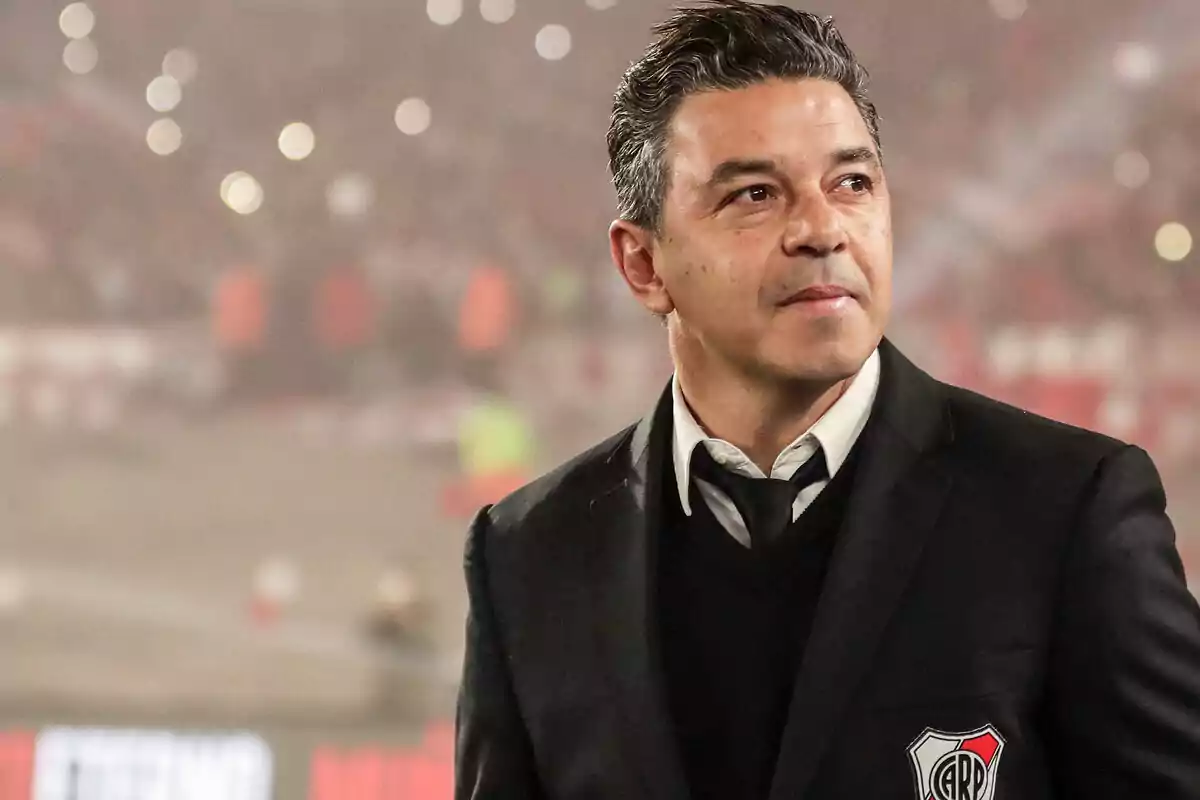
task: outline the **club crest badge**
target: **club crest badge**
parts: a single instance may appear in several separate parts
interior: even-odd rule
[[[913,770],[918,800],[992,800],[995,793],[997,774],[1005,740],[993,726],[989,725],[963,734],[926,729],[907,749]]]

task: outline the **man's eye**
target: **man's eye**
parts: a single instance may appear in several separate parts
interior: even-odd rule
[[[871,191],[874,186],[872,179],[865,175],[858,174],[849,176],[842,180],[840,185],[849,188],[854,194],[860,194]]]
[[[740,190],[730,197],[730,201],[745,201],[751,204],[758,204],[763,203],[771,199],[775,196],[775,191],[773,187],[764,184],[750,186]]]

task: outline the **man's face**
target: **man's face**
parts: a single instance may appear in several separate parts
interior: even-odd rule
[[[666,150],[669,180],[660,233],[650,246],[654,269],[675,313],[670,321],[675,335],[736,371],[768,380],[833,381],[854,374],[881,339],[890,308],[892,245],[889,194],[876,150],[861,115],[846,91],[832,81],[810,80],[774,80],[738,90],[706,92],[685,98],[674,118]]]

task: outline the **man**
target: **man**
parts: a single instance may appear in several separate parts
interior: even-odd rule
[[[875,110],[865,94],[866,75],[829,21],[785,8],[722,0],[676,12],[616,92],[608,144],[621,217],[609,229],[613,259],[641,305],[665,319],[676,374],[650,417],[477,515],[465,556],[470,609],[458,724],[457,795],[460,800],[905,798],[915,800],[1200,799],[1200,612],[1186,587],[1159,477],[1144,451],[939,383],[912,365],[883,338],[891,291],[890,210]]]

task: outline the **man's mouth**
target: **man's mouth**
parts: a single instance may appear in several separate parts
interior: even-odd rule
[[[784,300],[781,305],[790,305],[798,303],[810,303],[824,301],[833,301],[843,298],[853,298],[853,293],[843,287],[833,285],[819,285],[808,287],[791,295]]]

